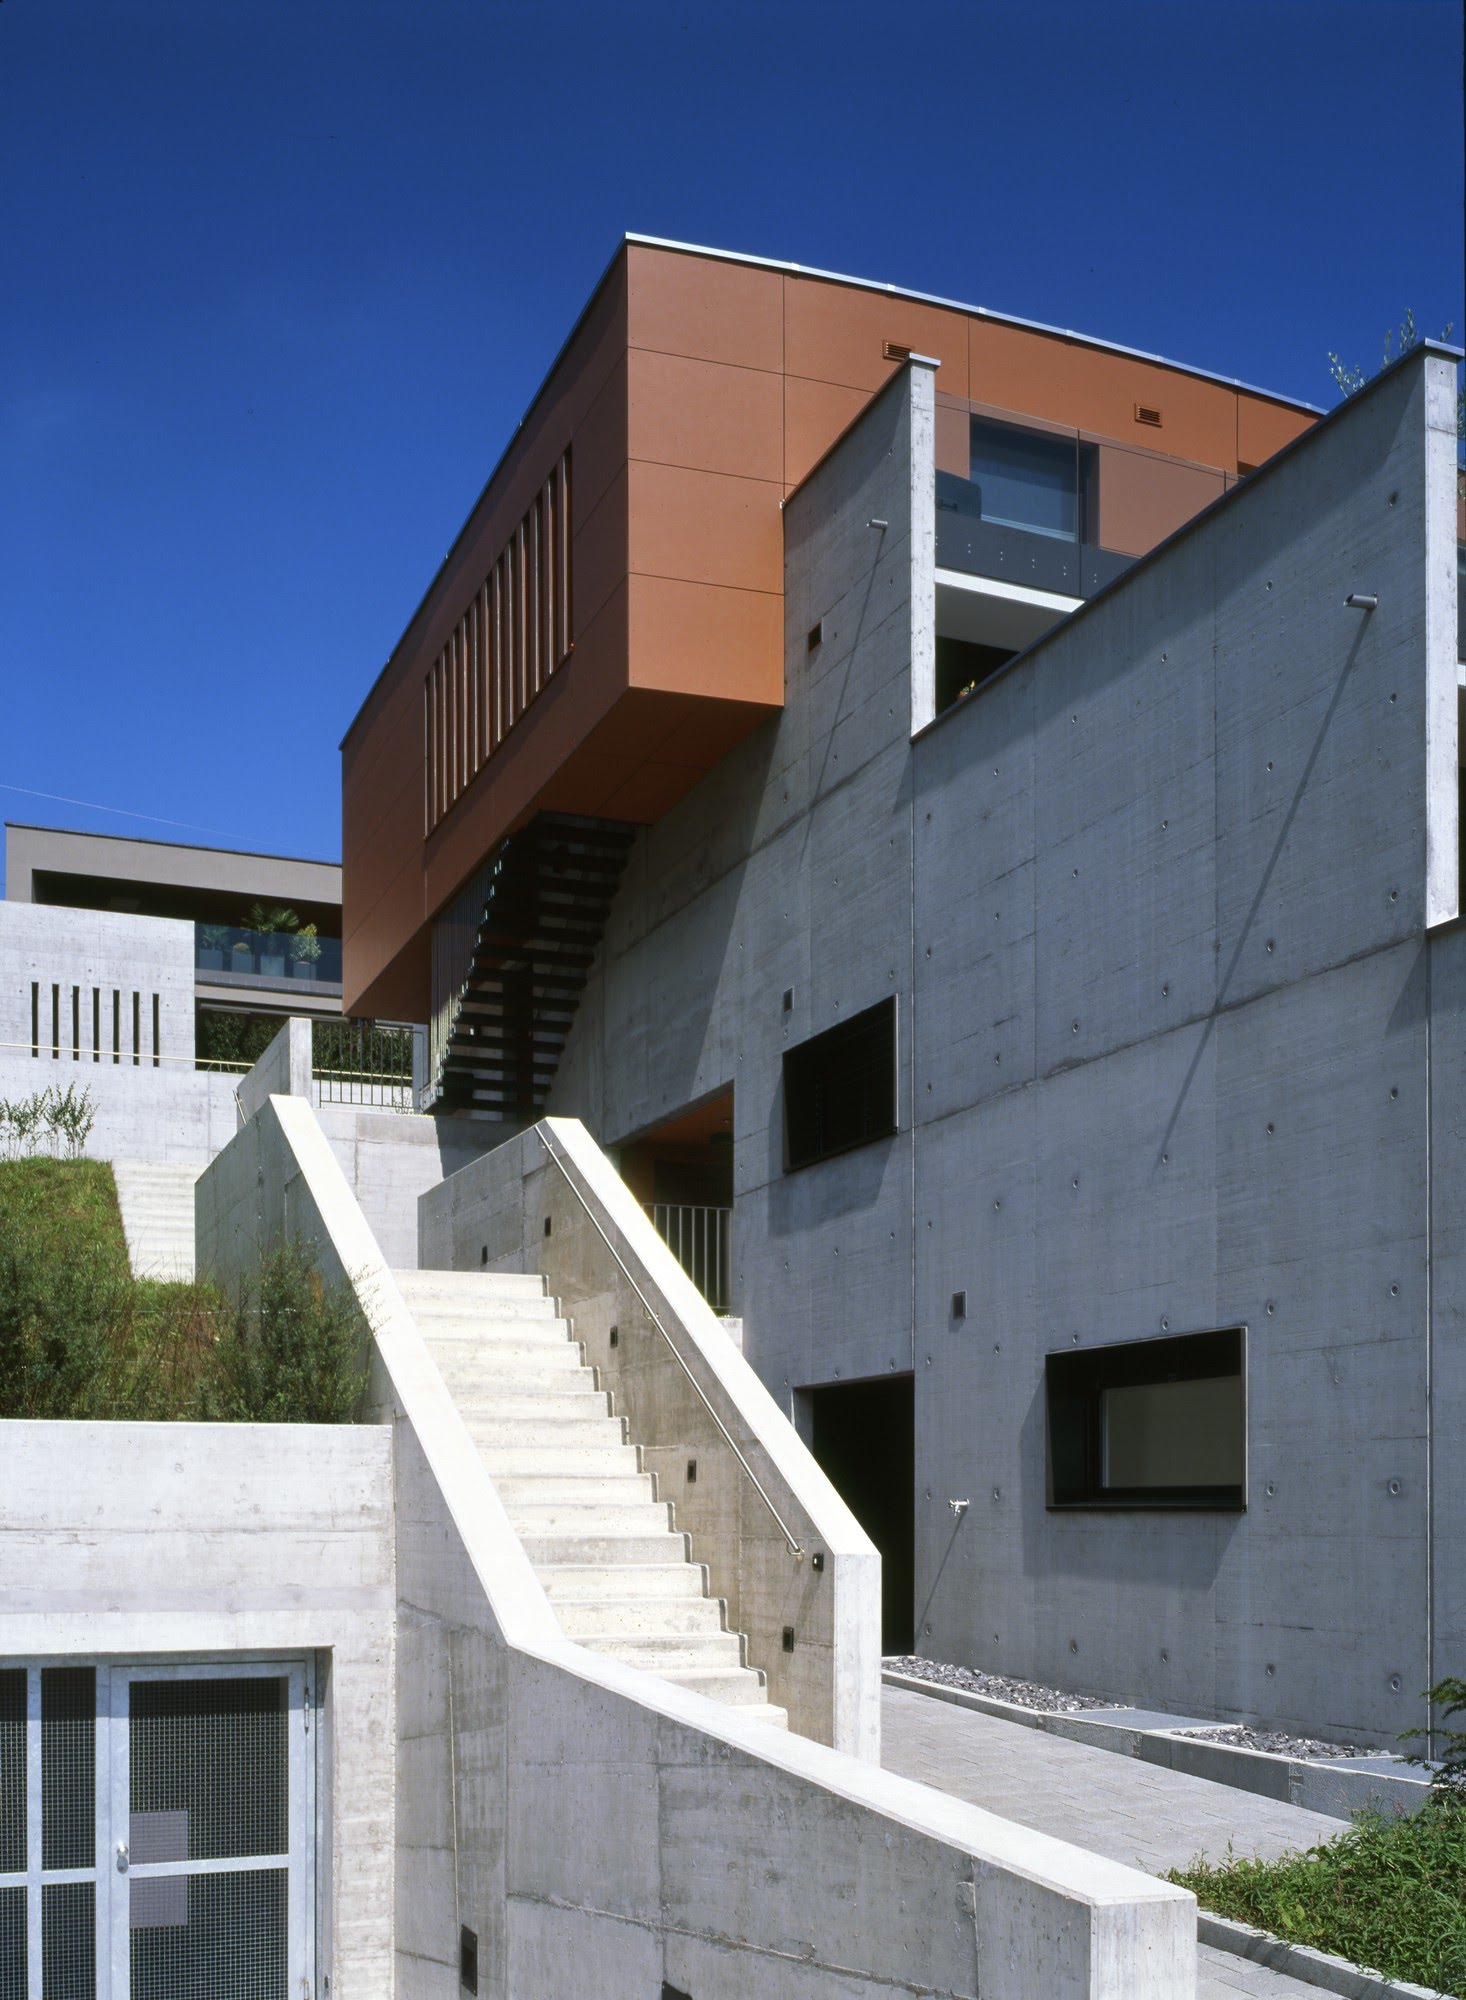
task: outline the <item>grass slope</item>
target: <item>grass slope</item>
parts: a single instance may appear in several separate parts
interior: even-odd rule
[[[0,1161],[0,1418],[95,1420],[350,1421],[366,1381],[361,1319],[350,1291],[326,1288],[299,1246],[289,1246],[265,1260],[254,1282],[230,1300],[209,1284],[132,1278],[111,1167],[93,1160]]]

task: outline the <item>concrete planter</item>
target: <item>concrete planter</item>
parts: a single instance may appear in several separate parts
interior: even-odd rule
[[[236,973],[252,973],[254,969],[253,953],[247,948],[236,948],[228,954],[228,969]]]
[[[296,959],[292,967],[293,975],[299,979],[313,979],[315,975],[315,963]]]
[[[222,950],[200,949],[198,956],[198,963],[200,968],[218,970],[223,968],[224,962],[224,954]]]
[[[285,959],[283,955],[268,955],[262,954],[259,961],[259,969],[261,976],[268,978],[283,978],[285,974]]]

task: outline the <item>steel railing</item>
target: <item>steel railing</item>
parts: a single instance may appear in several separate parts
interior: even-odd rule
[[[643,1205],[658,1233],[713,1310],[722,1315],[729,1311],[732,1209],[728,1207],[651,1203]]]
[[[804,1549],[789,1528],[738,1444],[722,1420],[654,1308],[557,1152],[541,1137],[545,1152],[594,1227],[712,1420],[775,1522],[797,1561],[803,1561]]]

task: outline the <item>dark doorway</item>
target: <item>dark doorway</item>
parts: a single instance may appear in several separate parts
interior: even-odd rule
[[[914,1649],[914,1378],[909,1374],[847,1384],[826,1385],[806,1390],[812,1419],[811,1445],[814,1455],[882,1557],[882,1649],[885,1654],[910,1654]]]

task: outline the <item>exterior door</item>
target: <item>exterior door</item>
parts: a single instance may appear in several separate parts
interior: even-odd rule
[[[0,2000],[311,2000],[314,1938],[314,1771],[308,1670],[303,1662],[0,1667]]]

